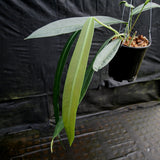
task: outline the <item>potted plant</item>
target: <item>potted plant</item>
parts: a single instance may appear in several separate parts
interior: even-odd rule
[[[122,44],[114,58],[113,58],[109,64],[109,74],[114,80],[119,81],[128,80],[126,81],[130,82],[136,79],[138,73],[143,59],[147,50],[150,45],[150,44],[147,39],[145,44],[145,40],[141,40],[140,36],[139,35],[136,41],[140,41],[138,42],[143,43],[147,46],[142,46],[136,47],[126,46],[123,44]]]
[[[146,0],[144,4],[142,4],[135,8],[132,4],[128,4],[125,0],[120,2],[125,4],[125,6],[130,8],[130,14],[129,23],[111,17],[103,16],[87,17],[83,17],[69,18],[56,21],[42,27],[35,31],[25,39],[30,39],[37,38],[54,36],[74,32],[70,37],[66,43],[63,50],[58,63],[57,68],[55,75],[54,85],[53,90],[53,102],[56,125],[51,144],[51,151],[53,151],[52,149],[54,138],[59,135],[64,127],[70,144],[71,145],[73,143],[75,132],[76,115],[77,109],[85,94],[91,81],[94,71],[98,71],[109,63],[117,53],[118,56],[119,52],[119,48],[123,45],[127,45],[126,48],[134,48],[133,44],[135,41],[139,41],[140,38],[145,40],[146,44],[144,48],[150,45],[148,41],[145,37],[141,36],[136,37],[136,33],[131,34],[134,27],[138,19],[142,12],[148,10],[152,8],[160,7],[158,4],[150,2],[150,0]],[[98,28],[99,27],[104,27],[112,31],[113,31],[114,35],[112,37],[105,41],[98,51],[95,57],[92,61],[87,68],[88,58],[89,54],[93,36],[94,32],[94,28]],[[60,84],[62,73],[64,67],[72,45],[76,38],[76,37],[80,32],[69,66],[66,78],[63,92],[62,105],[62,116],[59,115],[59,100]],[[119,23],[123,23],[127,25],[124,33],[120,33],[110,25]],[[132,23],[132,16],[137,16],[136,20]],[[111,68],[114,64],[114,61],[112,61]],[[112,74],[112,71],[110,71],[111,76],[116,76]],[[140,57],[143,58],[143,53]],[[126,57],[126,55],[123,56]]]
[[[147,38],[142,35],[140,35],[136,36],[137,32],[136,30],[132,35],[131,33],[139,17],[141,12],[139,14],[133,24],[132,25],[132,20],[133,14],[134,16],[137,11],[132,9],[136,8],[132,5],[124,1],[121,1],[121,3],[126,3],[124,4],[128,7],[130,7],[130,12],[129,23],[127,24],[125,32],[126,32],[126,35],[117,53],[114,58],[113,58],[109,64],[109,75],[114,78],[113,79],[117,81],[128,80],[129,82],[135,80],[139,71],[144,55],[148,48],[151,44]],[[145,3],[142,8],[141,6],[138,7],[141,7],[141,11],[143,11],[144,8],[145,10]],[[146,0],[146,6],[148,2]]]

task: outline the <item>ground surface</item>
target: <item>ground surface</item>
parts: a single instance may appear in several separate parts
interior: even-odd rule
[[[8,142],[8,146],[7,150],[1,147],[1,156],[4,159],[10,159],[15,160],[22,159],[45,160],[49,159],[58,160],[160,160],[160,104],[155,103],[151,103],[143,104],[139,104],[131,106],[126,106],[125,108],[112,111],[107,111],[95,114],[89,116],[81,117],[77,120],[76,131],[76,137],[72,147],[69,148],[67,140],[65,134],[62,134],[62,141],[65,148],[64,150],[58,140],[55,141],[53,154],[50,153],[50,142],[52,133],[51,129],[45,129],[44,136],[37,131],[30,130],[24,132],[11,135],[4,141],[4,147]],[[50,136],[45,136],[48,134]]]

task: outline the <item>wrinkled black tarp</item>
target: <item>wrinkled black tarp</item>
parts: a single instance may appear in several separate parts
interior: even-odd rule
[[[31,122],[34,123],[48,122],[48,120],[52,118],[52,105],[51,101],[54,76],[59,56],[66,41],[69,35],[64,35],[55,37],[38,39],[24,41],[24,38],[38,28],[51,22],[60,19],[69,17],[101,15],[106,16],[110,16],[121,19],[123,6],[121,8],[116,0],[66,0],[35,0],[31,1],[21,0],[1,0],[0,3],[0,76],[0,116],[3,120],[0,126],[1,128],[10,126],[27,124]],[[146,55],[139,73],[137,81],[133,82],[133,83],[158,79],[160,76],[160,53],[159,48],[160,26],[160,9],[153,10],[152,29],[152,45],[149,49]],[[98,49],[103,43],[112,33],[103,28],[100,28],[96,30],[90,55],[90,59],[92,59]],[[90,88],[91,89],[95,88],[105,80],[111,86],[117,86],[126,84],[126,82],[122,83],[114,81],[107,75],[107,67],[100,72],[95,74],[92,82]],[[146,12],[141,18],[136,27],[138,29],[148,36],[149,24],[149,12]],[[140,4],[144,0],[139,0],[136,4]],[[128,16],[124,15],[124,20],[126,20]],[[155,2],[160,4],[159,0],[155,0]],[[119,30],[119,25],[114,26]],[[12,123],[9,121],[15,117]],[[64,84],[64,77],[61,83]],[[4,118],[8,116],[10,120]],[[65,69],[64,74],[65,76],[66,71]]]

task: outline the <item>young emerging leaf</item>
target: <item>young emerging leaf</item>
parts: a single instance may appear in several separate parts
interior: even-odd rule
[[[134,6],[133,5],[128,3],[129,2],[123,1],[121,1],[120,4],[125,3],[125,6],[129,8],[132,8],[133,10]]]
[[[55,21],[44,26],[40,28],[35,31],[30,35],[26,38],[24,39],[31,39],[36,38],[49,37],[63,34],[68,33],[75,32],[73,31],[81,30],[85,22],[89,17],[74,17],[72,18],[68,18]],[[124,21],[114,18],[106,16],[95,16],[98,20],[107,25],[109,25],[121,23],[125,23]],[[95,28],[102,27],[100,24],[96,23],[95,26]]]
[[[79,38],[77,43],[72,57],[71,60],[67,74],[63,93],[62,108],[62,114],[65,130],[67,134],[70,145],[71,145],[74,139],[75,134],[75,130],[76,114],[79,103],[80,96],[83,83],[89,54],[93,36],[94,30],[94,20],[93,18],[89,18],[85,23],[80,34]]]
[[[101,69],[105,66],[110,62],[117,52],[119,48],[121,43],[121,39],[116,39],[112,41],[105,47],[104,48],[97,56],[94,62],[93,66],[93,70],[96,71],[100,70]]]
[[[142,12],[149,10],[153,8],[160,8],[160,5],[152,2],[148,2],[150,3],[146,4]],[[144,4],[142,4],[138,6],[134,9],[133,8],[133,13],[131,14],[135,15],[141,12],[141,10]]]

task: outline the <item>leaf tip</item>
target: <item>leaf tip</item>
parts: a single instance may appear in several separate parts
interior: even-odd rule
[[[30,35],[23,39],[25,40],[32,39],[31,35],[33,34]]]
[[[50,145],[51,153],[53,153],[53,146],[54,140],[53,138]]]
[[[73,143],[74,137],[70,139],[69,138],[69,143],[70,147],[71,147]]]
[[[93,70],[96,72],[98,72],[99,68],[95,65],[93,63]]]
[[[68,138],[69,146],[71,147],[75,137],[75,128],[72,128],[72,129],[69,127],[65,127],[65,130]],[[64,124],[65,126],[65,123]]]
[[[27,37],[25,38],[24,39],[24,40],[28,40],[30,38]]]

